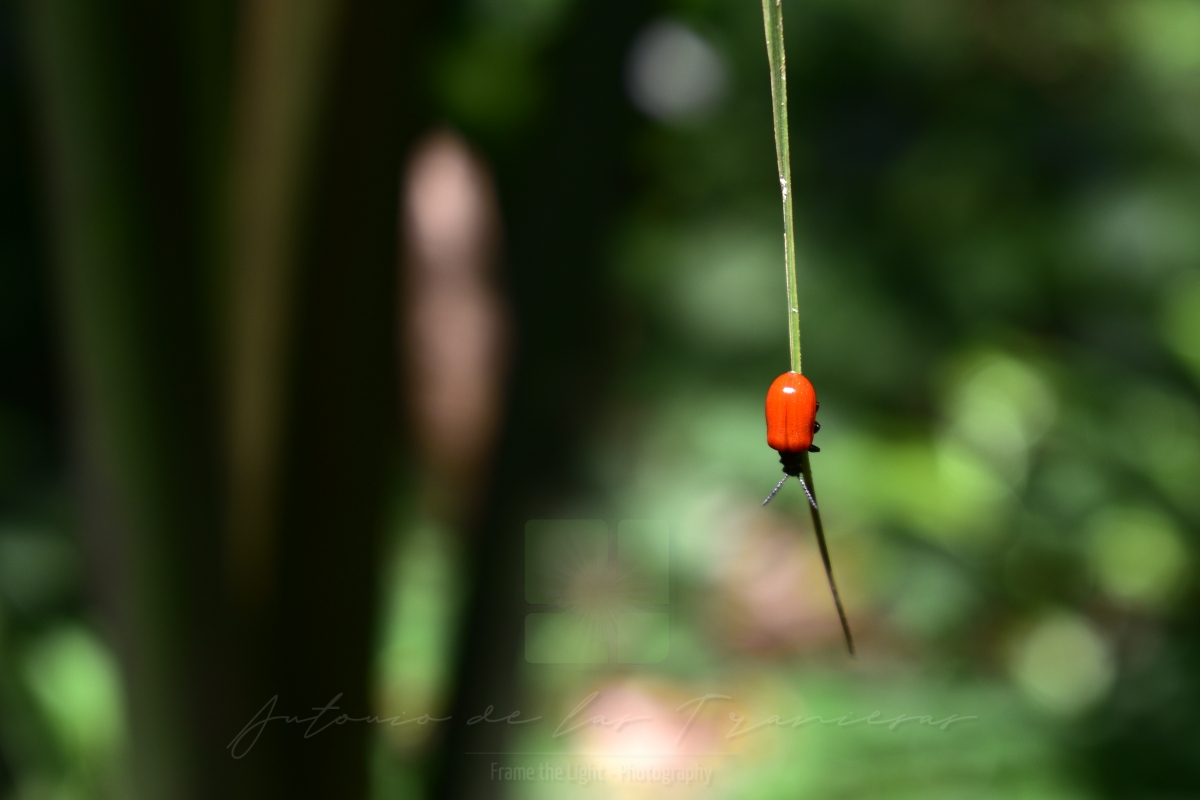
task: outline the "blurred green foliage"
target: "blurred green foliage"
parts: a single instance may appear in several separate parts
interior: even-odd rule
[[[783,624],[788,603],[809,604],[817,621],[832,615],[818,571],[778,574],[787,559],[814,560],[801,500],[786,491],[769,514],[755,508],[778,470],[762,438],[761,394],[786,363],[781,239],[761,17],[756,3],[696,0],[669,4],[662,17],[702,37],[724,65],[726,88],[713,106],[675,117],[652,110],[626,150],[635,179],[606,256],[608,288],[618,309],[609,327],[619,357],[580,468],[589,489],[576,507],[672,520],[675,617],[669,658],[661,665],[609,673],[526,670],[526,702],[560,712],[594,689],[652,685],[651,694],[749,691],[763,716],[785,696],[825,713],[959,713],[980,718],[944,732],[809,729],[761,753],[718,765],[714,797],[1177,797],[1200,791],[1192,717],[1200,708],[1195,569],[1200,493],[1200,82],[1200,2],[1046,3],[791,0],[785,4],[806,368],[823,400],[816,479],[864,656],[849,664],[825,621]],[[450,118],[501,157],[565,87],[535,69],[505,104],[495,94],[475,104],[450,81],[441,94]],[[445,52],[471,53],[505,15],[521,19],[523,3],[470,3]],[[505,36],[523,53],[506,71],[535,65],[547,41],[515,24]],[[567,796],[577,786],[510,785],[518,797]],[[586,752],[529,732],[518,749]],[[752,583],[807,582],[758,602]],[[745,604],[734,628],[722,616]],[[606,796],[643,796],[625,786]],[[776,554],[756,563],[756,547]]]
[[[611,359],[596,390],[598,406],[572,465],[576,493],[560,503],[563,517],[664,519],[671,523],[672,628],[665,661],[609,671],[523,665],[523,704],[559,720],[590,692],[603,690],[670,717],[684,700],[712,691],[730,695],[747,718],[897,714],[976,717],[944,730],[928,725],[768,730],[753,745],[725,739],[729,708],[712,706],[696,729],[735,754],[715,761],[711,797],[899,797],[1178,798],[1200,793],[1200,627],[1196,580],[1200,480],[1200,1],[792,0],[785,1],[805,365],[823,400],[815,478],[862,657],[846,661],[796,487],[790,485],[767,512],[757,506],[779,473],[763,436],[762,393],[787,362],[781,236],[760,8],[747,0],[676,0],[661,15],[706,42],[723,67],[723,88],[683,114],[649,106],[628,141],[572,143],[581,153],[615,146],[631,178],[601,254]],[[125,744],[120,679],[82,601],[73,524],[60,499],[65,472],[41,233],[35,215],[27,82],[7,4],[0,22],[0,92],[11,113],[0,117],[0,791],[13,798],[124,796],[116,755]],[[426,66],[439,111],[499,164],[500,195],[536,127],[576,97],[556,72],[586,0],[468,0],[446,19]],[[467,546],[409,508],[388,567],[376,671],[380,711],[436,714],[447,705]],[[378,740],[378,797],[417,795],[421,765],[437,745],[436,725],[386,729]],[[590,734],[556,740],[548,727],[522,729],[515,749],[571,756],[617,745]],[[508,786],[514,797],[566,797],[596,789],[539,781]],[[655,787],[616,785],[608,796],[649,796]],[[609,82],[649,80],[632,68]]]

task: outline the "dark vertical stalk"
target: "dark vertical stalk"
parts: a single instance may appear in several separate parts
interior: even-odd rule
[[[279,689],[301,706],[323,704],[341,692],[340,706],[351,716],[364,716],[374,711],[369,691],[369,664],[375,617],[381,534],[388,522],[397,469],[398,366],[397,275],[399,181],[406,148],[421,121],[421,100],[412,80],[414,7],[383,0],[367,0],[347,5],[330,80],[330,98],[317,146],[311,205],[298,240],[295,366],[290,378],[291,415],[287,425],[279,558],[279,648],[275,668]],[[363,797],[368,792],[367,747],[375,733],[369,725],[347,725],[307,741],[287,731],[289,788],[280,796],[302,798]]]
[[[243,57],[270,66],[253,99],[284,114],[250,132],[261,156],[284,152],[265,181],[240,180],[236,158],[243,129],[231,124],[235,14],[230,3],[69,0],[30,0],[24,9],[50,185],[48,214],[56,246],[58,305],[72,402],[85,544],[101,614],[120,656],[129,698],[132,771],[138,797],[363,797],[367,790],[367,726],[339,726],[311,739],[277,725],[246,758],[234,761],[225,746],[271,695],[279,694],[280,709],[299,714],[342,693],[341,708],[355,717],[371,713],[367,690],[376,574],[375,551],[396,461],[396,301],[398,179],[403,151],[422,114],[412,63],[415,6],[375,0],[317,0],[302,7],[328,6],[313,35],[291,40],[285,57],[242,33]],[[260,429],[230,426],[231,364],[249,336],[238,324],[274,308],[276,344],[242,378],[268,380],[273,437],[264,451],[277,475],[255,499],[271,512],[231,529],[233,458]],[[229,530],[269,543],[250,570],[230,569]],[[237,288],[265,266],[288,279],[251,282],[258,295]],[[270,248],[241,247],[239,238],[267,237]],[[296,6],[247,2],[271,15]],[[225,591],[230,574],[241,576],[246,592]]]
[[[26,23],[43,133],[57,268],[56,284],[72,401],[86,550],[91,558],[93,585],[124,666],[135,743],[132,757],[141,795],[147,797],[188,797],[199,783],[191,687],[197,642],[190,637],[206,598],[205,568],[214,563],[204,536],[215,528],[214,465],[211,368],[198,333],[196,239],[186,157],[179,144],[188,138],[182,95],[164,90],[177,82],[182,66],[160,37],[173,24],[167,9],[144,9],[135,4],[48,1],[27,4]]]
[[[499,796],[503,787],[488,778],[488,759],[466,753],[504,751],[511,729],[504,725],[464,726],[463,722],[493,704],[496,709],[516,709],[524,616],[523,577],[523,523],[553,510],[552,502],[570,488],[573,461],[601,391],[612,353],[603,274],[605,247],[627,190],[626,158],[636,120],[622,89],[623,62],[630,39],[654,8],[633,0],[582,3],[550,69],[559,82],[547,117],[520,154],[494,157],[505,215],[509,291],[515,318],[517,352],[491,489],[472,539],[469,592],[455,674],[452,713],[456,721],[444,739],[431,776],[430,797],[479,799]]]

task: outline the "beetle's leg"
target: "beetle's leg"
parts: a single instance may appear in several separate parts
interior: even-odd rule
[[[821,428],[821,423],[818,421],[814,421],[813,426],[813,430],[814,434],[818,432]]]
[[[808,449],[809,452],[820,452],[820,448],[818,446],[814,445],[810,445]]]

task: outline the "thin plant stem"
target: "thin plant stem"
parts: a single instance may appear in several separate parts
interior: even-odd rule
[[[819,549],[848,650],[851,657],[856,657],[856,650],[849,625],[834,578],[830,557],[828,551],[819,509],[815,497],[815,491],[809,455],[806,451],[802,456],[801,466],[802,480],[805,484],[805,489],[810,501],[810,508]]]
[[[781,0],[762,0],[764,26],[771,80],[772,104],[778,170],[782,197],[785,252],[785,274],[788,309],[789,350],[791,370],[801,374],[801,342],[795,248],[787,101],[787,77]],[[835,581],[819,508],[815,498],[815,489],[809,456],[806,451],[802,455],[800,480],[808,496],[816,538],[849,653],[854,658],[856,650],[848,622]],[[768,502],[781,487],[777,486],[764,503]]]
[[[770,69],[773,116],[778,170],[781,190],[784,224],[785,272],[788,313],[789,352],[791,371],[802,373],[800,327],[794,234],[793,209],[788,124],[786,59],[785,52],[781,0],[762,0],[764,24],[768,58]]]

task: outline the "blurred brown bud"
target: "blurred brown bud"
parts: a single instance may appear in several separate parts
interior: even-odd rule
[[[499,212],[493,180],[486,164],[457,133],[441,130],[429,135],[415,145],[403,186],[403,227],[406,251],[404,336],[410,372],[408,382],[414,429],[430,484],[435,511],[455,517],[468,510],[481,488],[481,468],[491,450],[499,417],[508,338],[507,313],[493,282],[499,247]]]

